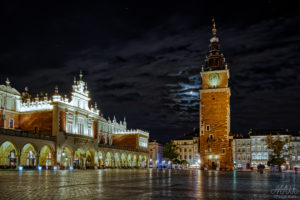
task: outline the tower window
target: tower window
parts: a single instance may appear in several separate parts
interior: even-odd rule
[[[206,131],[210,131],[210,125],[206,125]]]
[[[209,137],[210,140],[213,140],[214,138],[212,134],[210,134]]]
[[[224,155],[226,151],[225,148],[222,148],[222,152]]]
[[[13,119],[9,119],[9,128],[12,128],[10,129],[14,128],[14,120]]]
[[[38,127],[34,127],[34,133],[39,133],[39,128]]]

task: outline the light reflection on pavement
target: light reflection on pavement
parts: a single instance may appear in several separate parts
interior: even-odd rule
[[[300,174],[286,173],[267,173],[261,174],[254,172],[234,172],[188,170],[124,169],[102,169],[100,170],[77,170],[69,171],[65,170],[51,171],[44,170],[40,172],[36,171],[25,171],[21,172],[15,171],[0,171],[0,199],[267,199],[289,197],[296,199],[300,199],[300,193],[287,196],[274,196],[274,190],[280,186],[294,187],[296,191],[300,191]]]

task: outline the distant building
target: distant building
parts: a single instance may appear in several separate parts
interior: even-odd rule
[[[175,140],[173,140],[174,144],[177,145],[178,149],[177,149],[179,154],[178,159],[181,160],[185,160],[189,163],[188,166],[190,167],[199,168],[201,160],[200,161],[199,146],[199,135],[198,133],[194,133],[192,134],[188,134]]]
[[[238,169],[246,169],[250,167],[251,159],[251,141],[248,134],[248,136],[238,135],[238,134],[233,136],[233,153],[234,167]]]
[[[252,130],[252,128],[249,132],[250,137],[251,141],[251,166],[255,168],[258,164],[262,164],[267,165],[269,157],[270,152],[271,151],[267,149],[267,145],[264,140],[266,139],[268,135],[273,135],[271,136],[275,137],[279,134],[282,139],[287,140],[288,140],[288,142],[285,146],[286,149],[288,146],[292,146],[295,148],[289,153],[290,155],[291,156],[283,155],[285,158],[287,162],[285,164],[286,168],[292,168],[297,165],[299,166],[300,162],[300,157],[298,157],[298,156],[300,152],[300,132],[298,131],[289,131],[288,129],[268,130]]]
[[[152,168],[168,168],[170,163],[169,163],[168,159],[163,157],[164,145],[160,143],[155,140],[150,142],[149,143],[149,167]]]
[[[291,150],[291,154],[290,161],[291,168],[296,167],[294,166],[300,167],[300,135],[298,131],[298,134],[292,134],[290,141],[290,146],[294,148]]]

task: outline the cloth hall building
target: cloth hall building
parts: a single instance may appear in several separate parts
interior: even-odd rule
[[[55,166],[61,168],[72,168],[127,167],[148,167],[148,145],[149,133],[138,129],[134,130],[127,129],[127,124],[126,120],[118,122],[114,116],[113,120],[104,118],[102,113],[97,104],[91,105],[91,101],[87,87],[87,83],[83,79],[81,72],[78,80],[74,79],[70,99],[66,95],[62,96],[56,86],[54,94],[51,97],[46,94],[40,94],[33,98],[29,93],[27,88],[21,93],[12,87],[8,78],[5,85],[0,85],[0,167],[4,168],[20,166],[31,168],[39,166],[46,168],[51,168]]]

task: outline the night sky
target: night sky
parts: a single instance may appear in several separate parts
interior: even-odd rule
[[[100,1],[96,4],[92,2],[82,1],[76,5],[72,0],[57,4],[44,1],[30,4],[26,1],[8,1],[0,3],[0,64],[1,68],[0,81],[4,84],[6,77],[10,77],[11,85],[23,93],[25,85],[29,87],[29,92],[34,96],[41,91],[53,94],[55,85],[59,86],[59,91],[64,94],[70,94],[74,76],[82,69],[93,101],[97,102],[105,117],[116,116],[119,121],[126,117],[129,128],[140,128],[150,131],[151,139],[165,141],[193,131],[199,125],[199,90],[201,86],[200,71],[208,50],[209,40],[212,36],[211,31],[211,18],[215,17],[220,40],[221,50],[224,54],[230,70],[230,86],[232,90],[231,103],[231,133],[247,133],[250,128],[265,128],[270,129],[279,128],[300,129],[300,12],[300,8],[288,0],[277,3],[270,1],[240,1],[236,4],[225,1],[221,4],[216,1],[205,2],[199,1],[154,1]]]

